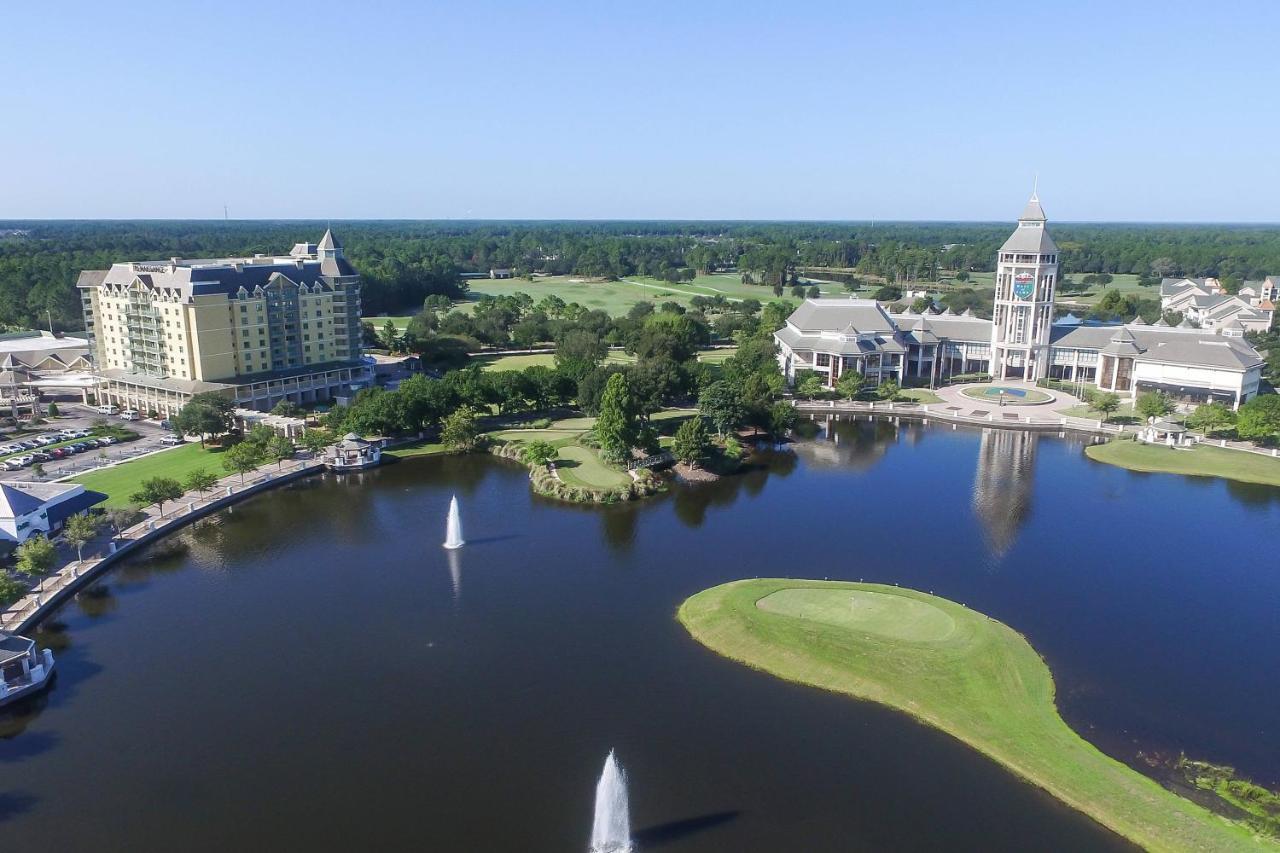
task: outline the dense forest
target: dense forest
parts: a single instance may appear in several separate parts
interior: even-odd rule
[[[363,276],[366,313],[393,313],[418,307],[429,294],[459,296],[466,290],[462,273],[510,267],[518,276],[534,272],[608,277],[649,275],[676,281],[695,271],[736,270],[762,284],[786,284],[807,268],[837,269],[894,282],[928,281],[956,271],[991,271],[998,247],[1010,233],[1011,223],[537,222],[362,221],[332,223],[347,255]],[[286,252],[293,243],[318,240],[326,224],[321,222],[119,221],[0,222],[0,327],[53,326],[60,329],[79,329],[82,317],[74,284],[80,270],[105,267],[118,261]],[[1217,276],[1235,282],[1280,273],[1280,227],[1213,225],[1118,225],[1054,223],[1050,226],[1061,249],[1063,274],[1132,273],[1153,281],[1164,275]]]

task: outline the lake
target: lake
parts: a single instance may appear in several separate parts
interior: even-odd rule
[[[673,618],[684,597],[725,580],[758,576],[824,577],[903,584],[963,602],[1021,630],[1054,670],[1064,717],[1109,754],[1140,768],[1146,756],[1187,755],[1236,766],[1266,784],[1280,779],[1280,644],[1275,641],[1280,592],[1274,545],[1280,532],[1280,490],[1121,470],[1086,459],[1081,438],[862,420],[811,423],[788,451],[761,453],[756,471],[631,505],[584,509],[532,496],[523,468],[485,456],[409,460],[363,474],[314,478],[243,502],[126,561],[54,616],[38,636],[59,655],[59,679],[49,695],[0,717],[0,828],[10,849],[157,851],[226,849],[585,851],[599,767],[612,747],[627,770],[640,849],[673,851],[1122,850],[1128,844],[945,736],[876,706],[782,682],[717,657],[689,638]],[[458,494],[468,545],[455,553],[440,548],[450,495]]]

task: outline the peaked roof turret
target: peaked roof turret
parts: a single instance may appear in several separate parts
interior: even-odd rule
[[[1169,325],[1162,315],[1153,325],[1153,327],[1168,327]]]
[[[341,247],[337,243],[332,233],[331,229],[327,229],[317,247],[317,248],[323,250],[332,250]]]
[[[1019,217],[1019,221],[1034,221],[1043,222],[1047,221],[1045,214],[1038,198],[1038,194],[1033,192],[1023,212]]]
[[[1130,325],[1141,326],[1145,326],[1149,324],[1144,320],[1141,315],[1137,315],[1131,322]]]

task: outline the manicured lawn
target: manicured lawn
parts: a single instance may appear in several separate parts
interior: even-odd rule
[[[1110,415],[1109,421],[1115,423],[1145,423],[1146,418],[1134,409],[1134,404],[1130,402],[1123,402],[1120,407]],[[1087,405],[1082,404],[1073,406],[1058,408],[1053,411],[1059,414],[1071,417],[1087,418],[1096,420],[1102,418],[1101,414]],[[1183,415],[1176,414],[1166,415],[1166,419],[1179,422],[1183,421]]]
[[[376,331],[380,332],[387,321],[390,320],[398,329],[402,330],[406,328],[412,318],[408,316],[397,316],[393,317],[385,316],[367,316],[362,318],[362,321],[372,323]]]
[[[561,479],[570,484],[595,489],[611,489],[626,484],[630,478],[626,473],[606,465],[595,450],[576,444],[566,444],[560,448],[560,460],[557,464],[556,469]]]
[[[1275,850],[1280,848],[1170,792],[1151,779],[1110,758],[1077,735],[1057,714],[1052,674],[1035,650],[1013,629],[961,605],[920,592],[875,584],[764,579],[733,582],[695,594],[681,605],[677,617],[695,639],[724,656],[785,679],[887,705],[951,735],[1097,821],[1150,850]]]
[[[699,351],[696,356],[698,361],[714,365],[719,365],[728,359],[736,355],[737,351],[736,347]]]
[[[1162,445],[1151,445],[1129,440],[1116,440],[1103,444],[1086,447],[1086,455],[1091,459],[1137,471],[1220,477],[1246,482],[1280,487],[1280,459],[1239,451],[1201,445],[1190,448],[1172,448]]]
[[[507,370],[521,370],[533,366],[544,366],[553,368],[555,364],[554,353],[535,353],[530,354],[496,355],[483,355],[473,357],[471,363],[480,365],[484,370],[496,371]],[[603,364],[629,364],[635,361],[634,357],[621,350],[609,350],[604,360]]]
[[[139,489],[143,480],[159,476],[168,477],[183,482],[190,473],[201,468],[206,468],[219,477],[225,476],[226,472],[221,463],[220,456],[222,448],[218,447],[203,448],[196,442],[72,478],[76,482],[80,482],[88,489],[105,493],[110,497],[104,505],[112,507],[123,507],[132,505],[128,497]]]
[[[899,396],[908,398],[916,402],[924,404],[940,403],[944,401],[939,396],[929,389],[914,388],[912,389],[904,389],[899,392]]]
[[[1093,285],[1086,290],[1074,293],[1056,293],[1057,302],[1066,307],[1071,307],[1068,303],[1089,306],[1094,305],[1103,298],[1108,291],[1117,290],[1123,295],[1134,294],[1146,298],[1159,299],[1159,286],[1143,287],[1137,284],[1138,276],[1131,274],[1114,274],[1112,282],[1104,287],[1100,285]],[[994,288],[994,272],[972,272],[968,282],[952,282],[952,287]],[[1084,277],[1085,273],[1066,273],[1061,277],[1073,279],[1078,282]],[[1154,322],[1155,318],[1148,317],[1148,322]]]
[[[397,447],[384,451],[383,455],[394,458],[407,458],[437,455],[447,452],[445,445],[438,442],[429,442],[423,441]]]

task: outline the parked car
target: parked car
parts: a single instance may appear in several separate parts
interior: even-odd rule
[[[32,450],[42,446],[34,440],[23,440],[18,442],[23,449]]]
[[[9,461],[15,463],[20,467],[25,467],[32,464],[36,461],[33,456],[29,454],[15,457]]]
[[[113,436],[102,436],[97,439],[100,446],[109,446],[118,443],[119,439]]]
[[[53,457],[48,452],[40,451],[36,451],[31,454],[34,462],[39,462],[41,463],[50,461]]]
[[[13,444],[9,444],[0,446],[0,454],[10,454],[19,452],[23,449],[19,445]]]
[[[24,466],[23,462],[22,464],[17,457],[3,461],[3,469],[10,471],[14,471],[21,470]]]
[[[141,419],[141,414],[136,410],[129,409],[121,412],[119,416],[122,420],[131,421],[137,421]]]
[[[171,421],[167,419],[164,419],[159,422],[160,427],[167,430],[172,430],[173,426]]]
[[[46,435],[35,437],[34,441],[41,447],[56,443],[62,439]]]
[[[160,439],[161,445],[171,446],[175,446],[183,444],[185,440],[181,437],[176,435],[167,435]]]
[[[52,458],[57,459],[65,458],[68,454],[64,448],[58,447],[60,448],[54,448],[48,451],[48,453]]]

